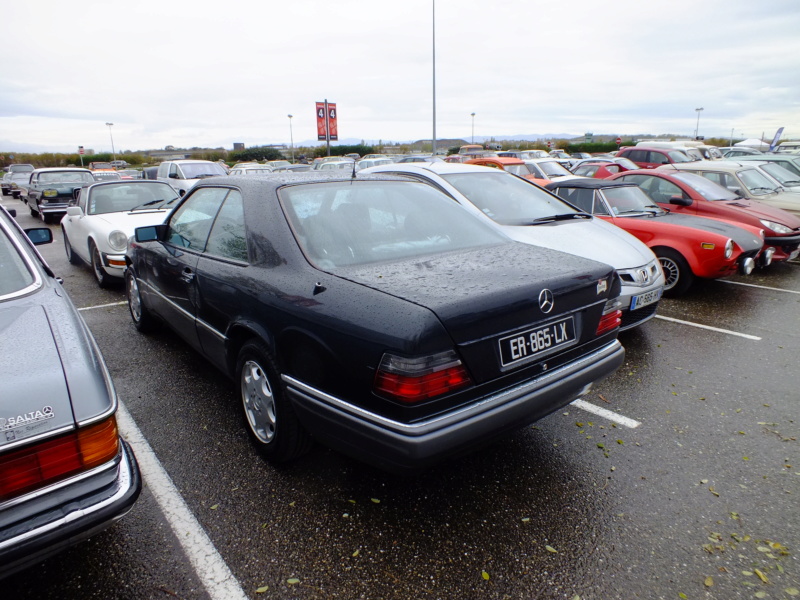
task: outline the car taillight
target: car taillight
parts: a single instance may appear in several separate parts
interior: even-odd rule
[[[377,370],[374,385],[375,392],[386,397],[408,403],[422,401],[461,389],[472,384],[470,376],[453,350],[433,355],[410,358],[385,353]]]
[[[621,303],[618,299],[611,299],[606,302],[603,314],[600,320],[596,331],[596,335],[599,336],[620,327],[622,314],[620,309]]]
[[[6,500],[98,466],[114,458],[119,450],[119,436],[114,416],[101,422],[44,442],[12,452],[0,458],[0,501]]]

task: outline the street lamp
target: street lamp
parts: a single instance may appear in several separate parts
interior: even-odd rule
[[[697,113],[697,124],[695,132],[695,139],[699,138],[698,137],[699,132],[699,128],[700,112],[704,110],[705,109],[701,107],[695,109]]]
[[[292,114],[288,114],[289,123],[290,127],[290,146],[291,158],[291,162],[294,163],[293,142],[292,121],[293,116]]]
[[[474,144],[474,120],[476,113],[474,112],[471,113],[472,121],[472,142],[470,143]]]
[[[109,127],[109,132],[111,140],[113,161],[116,161],[115,151],[114,146],[113,137],[111,127],[115,124],[106,121],[105,125]]]

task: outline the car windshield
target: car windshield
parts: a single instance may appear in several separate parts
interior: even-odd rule
[[[9,171],[13,173],[14,172],[24,172],[31,173],[34,169],[33,165],[25,164],[19,164],[15,165],[9,165]]]
[[[417,182],[359,181],[304,184],[282,188],[279,193],[282,205],[300,246],[310,262],[319,268],[331,270],[339,267],[391,261],[499,244],[508,239],[483,223],[434,188]]]
[[[38,183],[90,183],[95,181],[94,177],[90,172],[72,171],[58,171],[54,172],[43,172],[38,175]]]
[[[179,165],[186,179],[192,179],[213,176],[223,176],[227,174],[225,170],[217,163],[210,162],[208,163],[184,163]]]
[[[613,161],[613,162],[619,164],[624,168],[630,170],[634,170],[640,168],[632,160],[622,157]]]
[[[673,163],[678,163],[693,162],[699,159],[697,159],[689,156],[685,153],[677,150],[669,151],[667,153]]]
[[[739,198],[736,194],[724,187],[699,175],[693,173],[683,172],[675,172],[672,176],[689,186],[698,193],[705,199],[711,201],[719,200],[728,201],[735,200]]]
[[[167,184],[158,182],[149,183],[143,182],[121,182],[120,184],[92,186],[89,190],[89,195],[87,205],[87,214],[92,215],[131,211],[135,209],[156,208],[162,208],[174,201],[179,197],[172,187]]]
[[[15,245],[8,232],[0,225],[0,300],[15,296],[36,282],[35,276]]]
[[[577,213],[574,208],[530,182],[503,172],[488,171],[484,173],[455,173],[442,176],[446,180],[486,215],[498,223],[504,225],[521,225],[530,224],[539,219],[567,213]]]
[[[776,180],[782,185],[788,187],[793,187],[800,186],[800,177],[778,164],[769,162],[759,165],[760,169],[765,172]]]
[[[550,179],[552,179],[564,176],[568,176],[572,174],[562,165],[556,161],[544,161],[536,163],[537,165]]]
[[[614,214],[620,216],[626,215],[628,216],[640,214],[663,214],[665,211],[658,206],[639,186],[625,186],[623,187],[609,187],[602,190],[604,195]]]
[[[754,168],[741,170],[737,174],[744,186],[754,195],[765,195],[775,192],[779,186],[776,182],[763,173]]]

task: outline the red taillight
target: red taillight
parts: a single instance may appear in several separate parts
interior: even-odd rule
[[[12,452],[0,458],[0,502],[20,495],[97,466],[114,458],[119,451],[119,437],[114,416],[104,421],[54,439]]]
[[[389,354],[384,354],[375,377],[374,390],[384,396],[407,403],[412,403],[432,398],[458,390],[471,385],[471,378],[463,365],[454,352],[451,351],[434,355],[409,359]]]
[[[596,335],[599,336],[620,327],[622,314],[621,310],[617,309],[602,315],[596,331]]]

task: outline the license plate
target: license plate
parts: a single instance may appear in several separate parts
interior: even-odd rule
[[[660,298],[662,289],[657,289],[631,298],[630,310],[635,310],[658,301]]]
[[[548,353],[555,349],[570,345],[575,342],[575,331],[574,320],[572,316],[520,332],[513,335],[504,337],[498,340],[501,362],[503,367]]]

